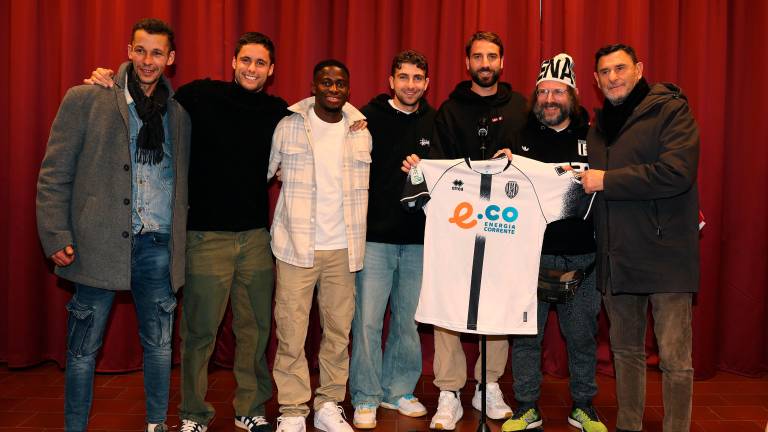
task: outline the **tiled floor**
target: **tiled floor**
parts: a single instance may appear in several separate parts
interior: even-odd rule
[[[693,423],[690,431],[701,432],[765,432],[768,419],[768,378],[750,379],[727,373],[719,373],[713,379],[694,383]],[[63,372],[51,363],[28,369],[11,370],[0,364],[0,432],[42,431],[63,431]],[[138,431],[142,429],[144,408],[143,399],[142,373],[98,375],[96,379],[95,399],[90,423],[91,431]],[[567,380],[545,377],[540,403],[546,432],[577,431],[565,422],[570,406]],[[231,402],[234,386],[234,379],[229,369],[211,370],[208,400],[214,404],[218,413],[209,430],[213,432],[234,431]],[[645,430],[649,432],[661,432],[662,405],[659,372],[649,370]],[[428,430],[429,418],[411,419],[400,416],[391,411],[380,409],[378,432],[407,432]],[[613,381],[612,377],[598,376],[600,392],[594,403],[611,430],[615,421],[616,406]],[[474,383],[470,383],[462,393],[465,410],[465,416],[456,429],[461,432],[473,432],[477,430],[479,416],[470,406],[471,393]],[[416,392],[432,414],[436,406],[438,393],[431,383],[431,377],[425,377],[417,387]],[[178,369],[174,369],[172,385],[169,425],[177,425],[178,383]],[[506,396],[512,394],[511,378],[506,374],[500,384]],[[276,402],[272,401],[268,406],[268,418],[273,419],[278,415]],[[492,432],[500,431],[501,421],[488,420],[488,426]],[[348,401],[344,406],[350,418],[352,411]]]

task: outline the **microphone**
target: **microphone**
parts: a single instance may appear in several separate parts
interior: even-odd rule
[[[483,161],[486,157],[486,144],[487,138],[489,131],[489,126],[487,117],[481,117],[478,123],[477,134],[479,138],[480,142],[480,148]]]
[[[483,138],[487,136],[489,131],[488,119],[485,117],[481,117],[478,123],[478,128],[477,133],[479,137]]]

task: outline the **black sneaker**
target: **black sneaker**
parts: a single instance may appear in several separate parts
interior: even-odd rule
[[[206,424],[199,423],[189,419],[181,419],[181,426],[178,432],[206,432],[208,428]]]
[[[146,430],[146,432],[167,432],[170,430],[166,424],[164,423],[159,423],[161,424],[156,424],[152,425],[148,424]]]
[[[236,427],[249,432],[272,432],[273,430],[271,425],[264,416],[235,416],[234,421]]]

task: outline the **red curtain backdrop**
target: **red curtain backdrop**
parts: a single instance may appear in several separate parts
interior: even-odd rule
[[[459,80],[466,79],[463,46],[467,36],[479,29],[496,31],[505,42],[504,79],[525,95],[530,95],[541,58],[565,51],[574,57],[582,102],[590,111],[602,102],[592,76],[594,50],[607,43],[623,42],[635,46],[650,81],[676,81],[686,92],[701,129],[700,197],[707,224],[701,236],[701,288],[694,311],[694,358],[697,377],[709,377],[718,369],[756,376],[768,372],[768,297],[766,293],[768,262],[768,182],[763,166],[768,157],[768,123],[759,104],[764,97],[768,16],[768,2],[729,0],[491,0],[271,1],[203,0],[0,0],[0,48],[6,60],[0,68],[0,329],[0,360],[16,368],[51,359],[63,364],[65,349],[65,304],[71,296],[71,285],[54,277],[37,241],[34,206],[36,178],[52,120],[64,93],[100,65],[116,68],[125,58],[131,25],[141,17],[154,16],[170,22],[177,32],[177,63],[169,72],[175,87],[197,78],[231,79],[231,55],[239,33],[256,30],[271,35],[277,46],[275,74],[267,89],[292,103],[308,95],[312,67],[320,58],[335,57],[345,61],[351,70],[352,102],[360,107],[374,95],[386,90],[391,57],[399,50],[412,47],[426,54],[430,62],[429,102],[438,107]],[[98,369],[106,372],[141,368],[141,358],[131,297],[122,295],[115,304]],[[556,375],[567,375],[565,351],[553,315],[545,338],[544,369]],[[214,359],[221,364],[231,364],[233,339],[225,325]],[[599,370],[611,373],[606,319],[601,317]],[[431,371],[432,340],[428,328],[422,331],[426,372]],[[307,351],[313,352],[319,330],[315,328]],[[477,349],[470,343],[466,344],[472,358]],[[648,351],[654,353],[651,337]]]

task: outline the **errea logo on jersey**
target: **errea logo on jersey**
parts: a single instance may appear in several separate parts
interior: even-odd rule
[[[466,229],[470,229],[476,226],[478,222],[484,220],[484,231],[508,234],[514,234],[515,230],[514,222],[518,219],[519,213],[517,209],[511,206],[503,208],[495,204],[490,204],[476,214],[471,203],[467,202],[461,202],[455,207],[453,216],[448,219],[450,223],[456,224],[459,228]]]

